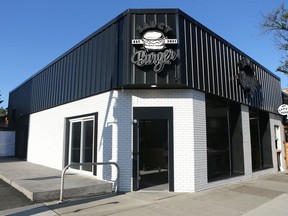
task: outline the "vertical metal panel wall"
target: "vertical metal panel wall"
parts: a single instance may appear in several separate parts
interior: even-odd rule
[[[181,82],[187,86],[239,102],[245,104],[253,106],[272,112],[277,112],[278,106],[282,103],[281,92],[280,79],[229,43],[214,33],[185,14],[181,12],[179,14],[179,39],[180,43],[179,47],[181,55],[180,63],[181,71]],[[240,71],[237,65],[243,57],[250,59],[253,65],[258,82],[259,81],[260,87],[249,97],[241,86],[237,77]]]

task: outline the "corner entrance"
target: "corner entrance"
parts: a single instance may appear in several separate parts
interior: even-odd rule
[[[134,108],[134,126],[133,134],[134,138],[133,159],[133,190],[138,190],[142,189],[151,190],[160,190],[173,191],[173,124],[173,109],[164,107],[156,108],[152,107],[146,108]]]

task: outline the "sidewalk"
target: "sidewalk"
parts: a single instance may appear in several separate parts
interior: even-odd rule
[[[59,199],[60,195],[61,175],[62,171],[24,161],[13,158],[0,158],[0,178],[6,182],[11,185],[19,191],[23,193],[31,200],[35,202],[42,202]],[[92,177],[76,175],[77,174],[67,173],[65,176],[65,182],[64,197],[75,197],[86,196],[91,194],[95,194],[112,193],[112,183],[107,182],[96,179]]]
[[[72,215],[96,215],[102,216],[106,215],[121,216],[145,216],[149,215],[158,216],[177,216],[194,215],[200,216],[204,215],[223,216],[236,216],[240,215],[249,216],[269,216],[267,215],[288,216],[288,174],[284,173],[275,173],[277,174],[267,175],[249,180],[195,193],[180,193],[158,192],[130,192],[125,194],[111,195],[105,195],[96,197],[71,199],[64,203],[60,204],[56,201],[37,204],[10,210],[0,211],[0,215],[12,215],[16,216],[37,215],[41,216]]]

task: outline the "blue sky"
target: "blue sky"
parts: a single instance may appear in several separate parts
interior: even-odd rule
[[[276,8],[284,2],[288,5],[288,0],[244,0],[240,1],[226,0],[113,0],[4,0],[0,0],[0,85],[1,97],[4,101],[0,106],[7,107],[8,103],[9,92],[15,88],[23,82],[73,46],[128,8],[179,8],[192,17],[228,41],[235,46],[281,78],[281,82],[282,88],[288,88],[288,77],[281,74],[275,71],[283,54],[277,48],[273,42],[272,36],[262,34],[259,25],[262,20],[262,15]]]

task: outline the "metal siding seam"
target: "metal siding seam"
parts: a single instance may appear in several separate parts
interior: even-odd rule
[[[101,62],[98,63],[101,65],[100,75],[101,73],[101,79],[100,81],[101,85],[100,92],[103,92],[106,88],[107,70],[106,58],[107,52],[107,29],[105,29],[102,33],[101,42],[102,46],[101,47]]]
[[[226,54],[227,49],[226,51],[226,46],[223,42],[222,44],[222,50],[223,54],[222,52],[223,56],[222,54],[223,60],[222,65],[224,76],[224,81],[223,85],[224,83],[225,93],[225,97],[228,98],[229,98],[228,89],[228,83],[229,83],[227,79],[227,74],[226,61],[227,63],[226,55],[227,53]]]
[[[114,32],[114,25],[113,25],[106,29],[108,36],[108,40],[106,52],[106,63],[107,73],[106,82],[106,86],[105,90],[110,89],[111,89],[112,85],[112,64],[114,64],[115,58],[115,57],[112,53],[113,41],[111,36]]]
[[[232,90],[232,98],[231,96],[232,100],[236,101],[235,100],[235,72],[233,68],[233,50],[231,49],[229,49],[229,54],[230,58],[228,59],[230,59],[229,64],[230,68],[231,80],[232,88],[231,86]]]
[[[207,32],[205,32],[205,36],[206,50],[206,66],[207,72],[206,70],[207,78],[206,76],[208,86],[208,90],[209,94],[211,92],[210,79],[210,72],[209,65],[210,67],[209,55],[208,46],[210,46],[210,44],[208,44]]]
[[[75,85],[74,94],[75,92],[74,100],[78,99],[79,98],[80,84],[80,76],[79,78],[80,70],[80,64],[79,66],[80,58],[80,48],[77,48],[75,57],[75,74],[76,76],[75,81]]]
[[[113,88],[113,89],[119,86],[119,84],[118,77],[120,72],[119,67],[119,46],[120,42],[119,35],[119,25],[120,19],[119,22],[115,23],[114,26],[114,32],[116,36],[114,38],[114,44],[113,51],[113,55],[115,55],[115,58],[114,63],[112,69],[112,81],[111,88]]]
[[[56,88],[57,88],[56,95],[56,102],[55,106],[57,106],[59,103],[59,87],[61,83],[60,82],[60,73],[59,64],[56,63],[54,64],[56,68],[57,73],[56,71],[57,78],[56,81],[57,81]]]
[[[68,61],[66,62],[68,63],[67,74],[68,78],[67,76],[68,81],[67,86],[67,95],[66,97],[67,101],[66,99],[67,102],[71,101],[71,93],[72,77],[72,71],[73,73],[72,68],[73,65],[72,60],[72,56],[70,52],[67,58]]]
[[[71,82],[70,91],[71,89],[70,96],[70,100],[73,101],[75,97],[75,92],[76,76],[75,70],[76,58],[76,52],[75,49],[72,53],[71,51],[72,56],[71,54]]]
[[[258,81],[259,85],[259,89],[258,93],[259,99],[259,105],[263,110],[263,90],[262,85],[263,81],[262,72],[261,68],[256,65],[258,73],[258,77],[259,77]]]
[[[44,90],[43,85],[44,87],[44,82],[43,73],[40,73],[39,77],[40,79],[40,85],[41,83],[40,87],[41,91],[40,92],[40,96],[39,100],[40,102],[39,106],[41,110],[42,109],[44,105],[44,100],[43,102],[44,98]]]
[[[51,84],[50,82],[50,90],[51,88],[50,95],[50,102],[51,106],[53,106],[54,100],[54,95],[55,87],[54,89],[55,84],[54,79],[56,78],[54,78],[55,76],[52,66],[49,67],[50,80]]]
[[[40,87],[40,82],[39,75],[35,77],[34,76],[33,81],[35,85],[35,91],[34,89],[35,93],[35,111],[39,109],[40,107],[39,102],[40,104],[40,99],[39,101],[40,95],[40,90],[39,85]]]
[[[201,51],[201,55],[202,71],[202,90],[206,91],[205,76],[205,72],[207,71],[204,71],[205,67],[204,66],[204,52],[203,48],[204,50],[203,45],[203,31],[204,30],[200,29],[200,37]]]
[[[221,43],[222,42],[218,41],[219,57],[219,65],[220,63],[219,67],[220,71],[219,70],[220,76],[221,84],[220,88],[221,86],[221,92],[220,96],[224,97],[225,96],[223,92],[224,92],[223,85],[223,70],[222,63],[223,65],[222,60],[222,50],[221,52],[222,48]]]
[[[96,47],[96,40],[95,42],[96,37],[92,37],[94,38],[91,41],[91,58],[90,62],[91,66],[91,73],[90,90],[90,94],[92,95],[96,93],[96,86],[95,88],[96,82],[96,51],[95,53]]]
[[[48,98],[49,102],[49,103],[52,107],[53,88],[53,83],[54,79],[53,81],[54,76],[53,78],[54,74],[52,72],[51,67],[49,67],[47,68],[47,72],[49,75],[49,85],[50,93]]]
[[[199,27],[195,26],[195,41],[196,49],[195,47],[196,53],[196,62],[197,68],[196,72],[197,76],[197,88],[200,89],[201,89],[200,81],[199,64],[199,55],[198,51],[199,53],[198,48],[198,28]]]
[[[225,66],[226,66],[227,82],[228,86],[227,87],[227,91],[229,99],[232,99],[232,95],[231,76],[232,78],[231,74],[231,70],[228,69],[230,69],[229,66],[229,48],[230,47],[226,46],[226,59],[225,63],[226,61]]]
[[[46,82],[45,77],[46,79],[46,74],[43,72],[41,72],[41,73],[40,77],[41,75],[42,85],[41,84],[42,91],[41,100],[42,102],[41,109],[45,109],[46,101],[45,97],[46,95],[46,90],[45,86]]]
[[[212,79],[212,93],[215,94],[216,94],[215,83],[214,68],[214,60],[213,45],[213,36],[211,35],[209,36],[210,42],[210,52],[211,60],[210,64]]]
[[[258,107],[259,103],[259,102],[258,98],[259,100],[258,95],[258,89],[256,89],[256,91],[253,96],[253,100],[256,107]],[[255,64],[253,64],[254,70],[255,75],[257,80],[259,80],[259,78],[257,74],[257,70],[255,66]]]
[[[183,18],[184,34],[184,42],[185,58],[185,73],[186,79],[185,77],[187,87],[189,85],[188,80],[189,82],[188,75],[188,66],[187,51],[187,35],[186,24],[186,20],[187,19]]]
[[[65,86],[64,84],[63,99],[63,103],[69,102],[68,101],[68,93],[69,77],[69,55],[68,55],[64,57],[63,56],[64,64],[64,71],[63,69],[64,75],[64,80]]]
[[[81,94],[81,98],[86,96],[86,89],[87,73],[87,61],[86,63],[87,57],[87,42],[82,45],[82,53],[81,57],[82,71],[81,76],[82,74],[82,83]]]
[[[219,61],[218,52],[218,42],[216,38],[214,38],[215,54],[215,64],[216,62],[215,66],[216,72],[215,71],[216,77],[216,82],[217,90],[216,94],[220,96],[220,92],[221,86],[219,84],[219,69],[218,65]]]
[[[86,97],[90,95],[90,84],[91,78],[90,73],[91,71],[89,67],[89,60],[91,57],[89,51],[90,49],[89,48],[90,40],[86,42],[84,59],[85,75],[86,73],[85,78],[84,87],[85,91],[84,96]]]
[[[44,75],[45,73],[44,80],[45,80],[44,84],[45,92],[44,98],[45,104],[44,102],[44,107],[46,110],[49,106],[50,108],[49,99],[49,89],[50,91],[49,86],[49,82],[48,84],[49,78],[49,74],[47,73],[47,69],[45,69],[43,73]]]
[[[48,68],[50,68],[50,71],[52,75],[51,88],[52,88],[51,97],[51,105],[54,106],[55,102],[56,86],[56,74],[55,70],[54,65],[52,65]]]
[[[65,55],[63,58],[59,59],[60,60],[56,63],[60,62],[59,63],[61,62],[60,73],[60,84],[61,88],[60,86],[59,97],[59,104],[63,104],[64,103],[65,89],[65,85],[66,81],[65,76]]]
[[[96,48],[95,52],[96,56],[95,71],[96,80],[95,81],[95,86],[96,92],[100,92],[101,73],[99,72],[101,72],[100,68],[101,66],[100,61],[101,63],[101,42],[99,38],[102,36],[99,35],[95,37]]]
[[[275,78],[271,76],[272,80],[273,78],[274,93],[272,99],[273,97],[273,107],[272,111],[275,112],[276,112],[276,111],[278,107],[276,107],[277,105],[276,106],[277,102],[276,103],[277,99],[277,94],[278,96],[277,92],[276,83],[276,79]]]
[[[271,96],[271,82],[268,78],[267,80],[268,88],[267,94],[268,93],[267,97],[268,95],[268,103],[269,105],[268,108],[269,106],[268,110],[271,110],[272,99]],[[266,76],[268,77],[268,73]]]
[[[63,79],[62,81],[62,63],[61,59],[59,60],[55,63],[57,65],[58,71],[58,86],[57,84],[58,88],[57,99],[57,104],[55,105],[59,105],[61,103],[61,99],[62,83]]]
[[[275,97],[274,95],[275,89],[274,87],[273,89],[273,82],[272,78],[273,80],[272,76],[270,80],[271,84],[271,89],[270,93],[271,101],[271,106],[270,111],[274,112],[273,111]]]
[[[246,104],[243,96],[243,91],[241,86],[238,82],[239,97],[241,103]],[[238,64],[240,60],[241,57],[239,53],[237,51],[236,55],[237,53],[237,62],[236,60],[237,64]],[[239,73],[239,68],[236,64],[237,72],[238,75]]]
[[[190,44],[191,60],[191,69],[190,73],[191,77],[191,85],[194,89],[195,85],[194,72],[194,60],[193,49],[193,45],[192,30],[192,23],[189,23],[190,39]]]
[[[263,69],[261,68],[259,69],[261,76],[261,84],[260,82],[262,91],[262,96],[263,100],[262,101],[262,105],[263,109],[267,110],[266,109],[266,88],[265,77],[265,73],[263,73]]]
[[[84,95],[84,87],[85,89],[84,83],[85,77],[86,79],[85,74],[87,72],[83,71],[85,70],[84,66],[85,52],[85,44],[82,44],[80,47],[80,51],[79,68],[79,91],[80,91],[77,99],[82,98]]]

